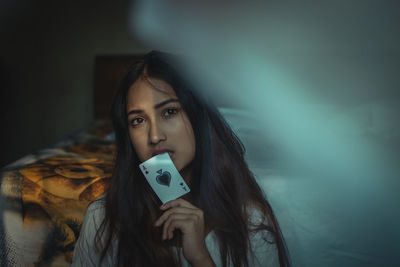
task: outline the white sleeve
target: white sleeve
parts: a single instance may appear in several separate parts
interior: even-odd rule
[[[77,242],[76,242],[71,266],[76,267],[80,266],[91,267],[99,266],[100,254],[96,251],[95,246],[95,237],[96,233],[99,228],[104,217],[104,210],[103,201],[94,201],[88,208],[86,212],[83,224]],[[102,262],[101,266],[110,266],[114,265],[113,260],[112,253],[107,253],[103,261]]]
[[[253,254],[248,250],[248,260],[249,266],[254,267],[280,267],[279,256],[277,246],[275,243],[270,243],[267,241],[272,241],[273,239],[270,232],[266,230],[262,230],[258,231],[249,233],[250,244]],[[222,265],[219,250],[218,241],[215,232],[210,232],[207,236],[205,242],[210,255],[214,262],[217,267],[221,267]],[[261,223],[262,217],[260,212],[256,209],[252,208],[248,208],[248,217],[251,223],[257,225]],[[229,267],[233,266],[232,262],[228,259],[228,265]],[[188,262],[186,266],[189,266]]]
[[[253,232],[249,232],[250,243],[252,250],[254,254],[249,252],[248,255],[249,266],[261,267],[280,267],[279,256],[277,247],[276,243],[270,243],[275,240],[272,235],[269,231],[265,230],[259,230],[261,231]],[[249,214],[248,212],[251,222],[258,224],[261,223],[262,218],[261,214],[258,210],[249,208]],[[269,222],[263,222],[267,224]]]
[[[269,244],[266,240],[271,240],[271,235],[267,230],[263,230],[255,233],[250,233],[250,241],[252,249],[254,254],[249,253],[248,257],[249,266],[260,267],[279,267],[280,265],[279,260],[279,256],[276,243]]]
[[[265,240],[271,240],[271,236],[268,236],[269,232],[265,230],[253,233],[249,233],[250,243],[253,253],[248,252],[248,260],[249,266],[254,267],[280,267],[278,252],[276,244],[271,244],[263,239],[268,238]],[[217,267],[221,267],[222,265],[219,250],[218,241],[216,236],[214,232],[211,232],[206,238],[206,245],[212,259]],[[188,262],[184,258],[182,253],[181,258],[184,262],[183,266],[190,266]],[[232,262],[228,259],[228,266],[231,267],[233,266]]]

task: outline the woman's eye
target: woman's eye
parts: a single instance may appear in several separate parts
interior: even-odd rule
[[[134,118],[131,122],[131,125],[135,126],[143,122],[144,119],[139,117],[138,118]]]
[[[164,111],[164,116],[167,117],[168,117],[177,113],[178,113],[178,109],[174,108],[169,108]]]

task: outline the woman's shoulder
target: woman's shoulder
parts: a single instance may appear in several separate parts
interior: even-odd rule
[[[102,210],[104,211],[105,207],[105,201],[106,194],[103,194],[91,202],[88,207],[86,212],[98,212]]]
[[[95,232],[96,231],[92,231],[98,229],[105,216],[105,196],[104,194],[99,197],[90,203],[86,211],[82,228],[83,230],[87,230]]]
[[[258,225],[262,224],[269,225],[270,223],[268,219],[268,217],[264,211],[264,210],[261,204],[252,202],[248,202],[246,205],[246,211],[249,225]]]
[[[279,266],[279,257],[277,248],[270,226],[271,225],[263,211],[262,206],[251,204],[247,204],[246,207],[249,233],[248,231],[249,244],[251,249],[248,255],[249,266]],[[218,267],[221,265],[218,238],[215,232],[211,231],[206,237],[206,244],[211,256]]]
[[[98,230],[104,219],[105,213],[105,195],[102,195],[91,203],[88,207],[84,218],[82,226],[79,233],[79,237],[75,245],[73,260],[72,266],[99,266],[100,255],[96,248],[96,242],[95,238]],[[100,266],[111,266],[113,262],[112,253],[106,257],[104,263]]]
[[[250,266],[265,266],[268,262],[268,266],[279,266],[279,259],[278,250],[276,242],[275,235],[273,230],[272,223],[269,219],[262,206],[258,204],[248,204],[246,208],[248,220],[249,237],[250,243],[252,250],[252,257],[249,257],[250,262]]]

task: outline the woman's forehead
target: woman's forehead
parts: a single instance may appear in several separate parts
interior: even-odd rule
[[[169,98],[177,98],[176,94],[172,87],[166,82],[160,79],[153,78],[147,77],[142,77],[142,75],[139,79],[132,84],[127,93],[127,108],[131,106],[138,105],[144,102],[152,102],[152,103]]]

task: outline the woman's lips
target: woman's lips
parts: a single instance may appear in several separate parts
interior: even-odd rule
[[[169,156],[172,158],[173,151],[172,151],[168,149],[160,149],[162,150],[157,150],[153,152],[152,156],[154,156],[164,153],[168,152]]]

